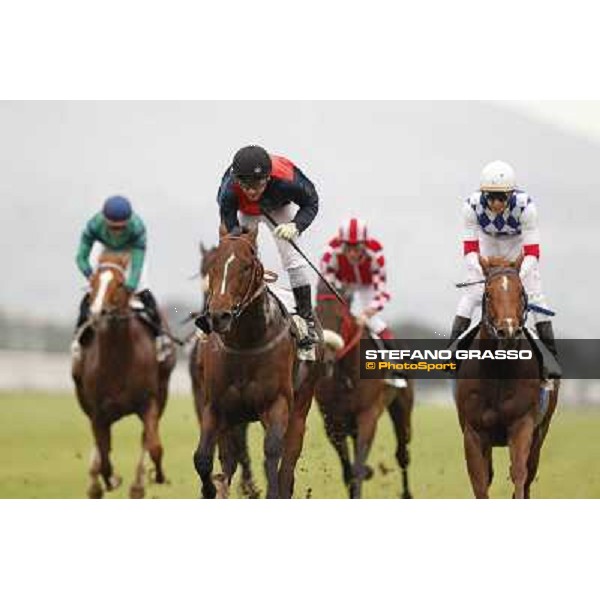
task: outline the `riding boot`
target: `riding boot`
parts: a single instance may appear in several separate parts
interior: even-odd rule
[[[307,328],[306,335],[299,340],[298,344],[301,349],[311,349],[318,340],[318,335],[316,331],[316,326],[312,310],[312,293],[310,284],[293,288],[293,292],[296,304],[296,313],[305,321]]]
[[[80,303],[78,316],[75,328],[75,336],[70,348],[72,357],[75,361],[81,359],[81,343],[80,339],[83,333],[82,327],[87,321],[89,317],[90,301],[90,294],[86,293],[83,297]]]
[[[555,364],[544,365],[544,374],[545,378],[552,379],[562,377],[562,370],[558,362],[558,355],[551,321],[545,321],[536,323],[536,330],[540,339],[552,355],[555,360]]]
[[[145,289],[137,293],[138,298],[142,301],[146,314],[150,320],[149,324],[156,338],[156,346],[157,358],[159,362],[163,362],[170,354],[172,350],[172,344],[170,338],[164,333],[162,320],[155,297],[149,289]]]
[[[450,336],[450,344],[456,340],[466,331],[467,331],[471,323],[471,319],[456,315],[454,319]]]

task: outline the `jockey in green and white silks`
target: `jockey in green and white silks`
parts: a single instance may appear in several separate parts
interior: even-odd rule
[[[162,321],[155,298],[148,288],[145,275],[145,262],[147,239],[145,226],[140,216],[133,212],[129,200],[121,196],[112,196],[106,200],[101,211],[96,214],[88,221],[82,234],[76,257],[77,266],[87,280],[93,274],[93,268],[90,262],[90,255],[95,244],[99,243],[103,250],[128,253],[130,257],[125,286],[131,292],[137,294],[132,303],[135,307],[135,299],[139,299],[151,322],[153,332],[157,338],[157,347],[161,348],[160,355],[165,356],[166,346],[170,346],[170,342],[166,336],[162,335]],[[89,296],[87,292],[81,303],[76,328],[78,333],[89,317]],[[72,348],[75,354],[80,353],[79,339],[76,339]]]

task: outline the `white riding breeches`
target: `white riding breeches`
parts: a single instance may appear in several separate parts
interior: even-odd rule
[[[371,306],[376,293],[372,286],[366,285],[357,285],[349,284],[348,289],[352,291],[350,311],[356,318],[366,309]],[[387,328],[387,324],[380,315],[380,311],[370,318],[367,323],[370,330],[377,335]]]
[[[305,260],[292,246],[288,241],[273,236],[274,241],[284,269],[288,274],[292,289],[306,285],[310,285],[310,268]],[[291,222],[298,209],[295,205],[287,204],[279,208],[270,210],[270,214],[278,224]],[[274,227],[263,215],[255,216],[246,214],[239,212],[238,217],[239,221],[242,226],[256,225],[260,223],[264,223],[272,233]],[[298,247],[304,251],[301,240],[302,236],[298,236],[294,241]]]
[[[511,260],[516,260],[522,252],[522,243],[521,236],[501,236],[495,237],[487,235],[481,235],[479,239],[480,253],[483,257],[498,256]],[[529,302],[536,304],[544,308],[549,308],[542,290],[542,285],[538,259],[536,260],[523,279],[522,283],[527,294]],[[484,288],[484,284],[479,284],[465,287],[457,308],[457,316],[471,319],[476,309],[481,307]],[[484,278],[481,268],[474,254],[466,256],[467,274],[467,281],[477,281]],[[532,319],[537,323],[550,320],[548,315],[531,311]]]

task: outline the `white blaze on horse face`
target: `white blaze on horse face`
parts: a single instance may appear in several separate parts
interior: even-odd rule
[[[97,315],[101,312],[105,297],[108,286],[110,282],[114,276],[110,270],[106,270],[101,272],[99,277],[100,283],[98,291],[93,303],[90,309],[91,315]]]
[[[235,258],[235,255],[232,251],[232,253],[229,257],[225,263],[223,274],[222,282],[220,292],[222,296],[225,292],[229,267]]]
[[[506,292],[508,291],[508,278],[505,274],[502,278],[502,283],[501,283],[503,291]]]
[[[201,283],[201,289],[203,293],[207,293],[209,289],[210,282],[208,273],[202,280]]]

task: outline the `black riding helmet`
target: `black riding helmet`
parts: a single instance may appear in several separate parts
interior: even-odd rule
[[[233,159],[232,168],[234,177],[244,182],[255,182],[270,177],[272,165],[270,157],[264,148],[254,145],[244,147],[237,151]]]

